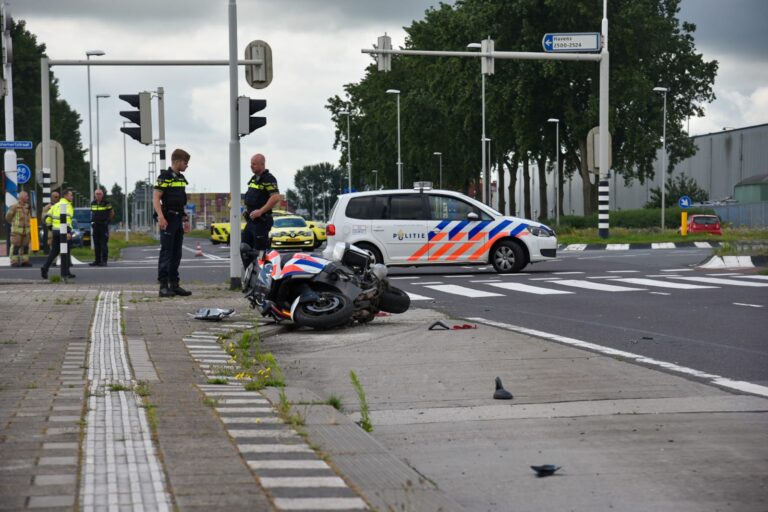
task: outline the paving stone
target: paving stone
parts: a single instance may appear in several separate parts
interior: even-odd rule
[[[77,476],[74,474],[59,474],[55,475],[36,475],[33,480],[34,485],[44,486],[57,485],[74,485],[77,481]]]
[[[75,495],[59,495],[57,496],[34,496],[30,498],[28,506],[30,508],[68,507],[74,506],[75,499]]]

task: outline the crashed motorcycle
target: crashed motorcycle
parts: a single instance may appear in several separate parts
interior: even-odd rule
[[[242,280],[243,292],[251,308],[259,310],[262,315],[279,321],[289,319],[297,325],[320,329],[334,328],[355,322],[366,323],[372,321],[378,312],[403,313],[410,307],[410,298],[405,292],[388,284],[386,266],[375,263],[375,258],[370,252],[349,244],[339,243],[322,254],[293,253],[283,265],[281,253],[274,250],[262,254],[243,242],[240,248],[244,269]]]

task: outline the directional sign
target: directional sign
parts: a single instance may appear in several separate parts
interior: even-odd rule
[[[0,141],[0,149],[14,149],[31,150],[33,146],[31,141]]]
[[[546,33],[542,40],[542,44],[544,51],[549,53],[556,52],[597,52],[601,49],[600,33]]]
[[[692,201],[690,197],[686,195],[684,195],[679,199],[678,203],[680,207],[684,209],[692,206]]]
[[[25,184],[30,180],[31,176],[31,171],[29,166],[20,162],[17,166],[17,184]]]

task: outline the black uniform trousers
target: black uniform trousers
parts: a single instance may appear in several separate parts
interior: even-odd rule
[[[249,218],[242,233],[242,243],[246,243],[254,250],[267,251],[270,247],[269,231],[271,230],[273,223],[273,219],[271,215],[265,215],[253,220]]]
[[[109,233],[108,224],[105,222],[91,222],[92,230],[92,234],[94,242],[95,257],[94,261],[98,264],[103,264],[107,263],[108,257],[108,247]]]
[[[158,279],[161,283],[166,281],[171,284],[179,282],[179,274],[178,269],[181,261],[184,229],[183,230],[182,213],[166,212],[164,215],[168,223],[166,229],[160,231],[160,243],[161,247],[158,264]]]
[[[59,255],[60,253],[60,247],[61,239],[59,231],[52,231],[52,240],[51,249],[45,262],[42,267],[46,273]],[[67,255],[61,254],[61,275],[65,277],[70,274],[71,258],[71,241],[67,239]]]

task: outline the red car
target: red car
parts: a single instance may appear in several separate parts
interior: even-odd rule
[[[716,235],[722,235],[720,218],[716,215],[710,215],[694,214],[689,217],[688,224],[688,234],[704,233],[708,233]]]

